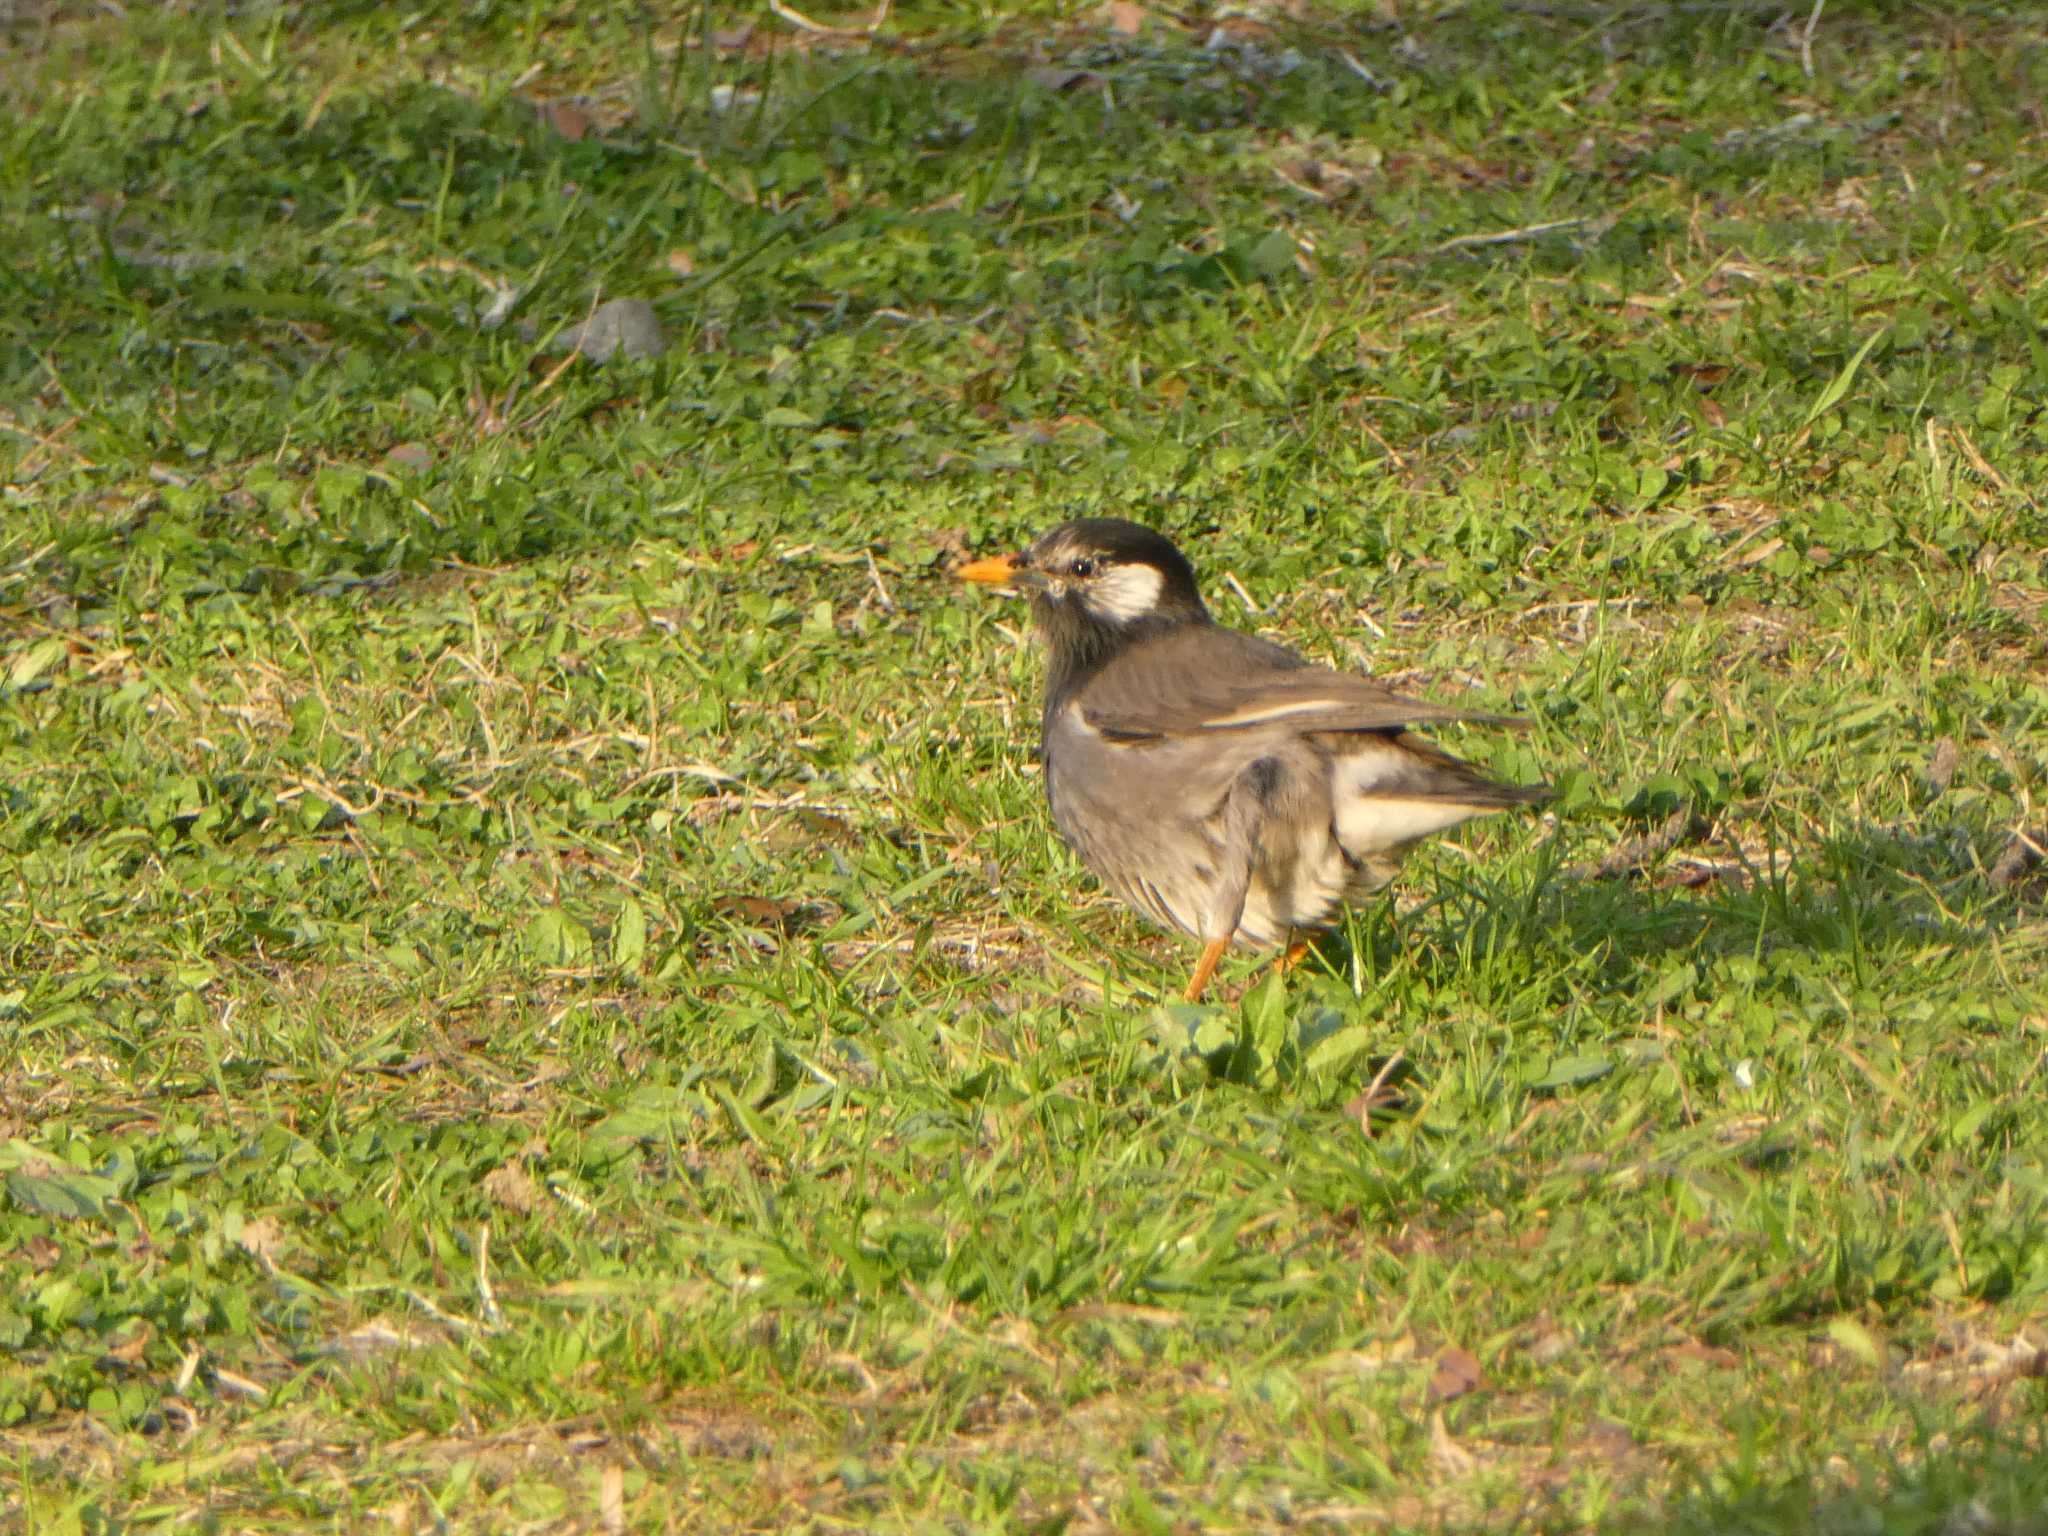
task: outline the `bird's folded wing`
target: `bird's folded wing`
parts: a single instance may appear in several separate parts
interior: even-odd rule
[[[1509,725],[1521,723],[1511,717],[1460,710],[1402,696],[1370,680],[1307,663],[1282,648],[1252,636],[1216,627],[1191,632],[1186,643],[1149,645],[1124,654],[1089,683],[1082,701],[1082,713],[1089,726],[1106,736],[1127,741],[1279,727],[1292,731],[1397,731],[1408,726],[1453,721]]]

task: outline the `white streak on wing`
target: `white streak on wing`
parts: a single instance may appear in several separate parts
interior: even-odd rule
[[[1300,716],[1356,707],[1357,699],[1317,698],[1292,699],[1284,703],[1244,709],[1227,715],[1217,716],[1203,722],[1203,729],[1226,729],[1275,722]]]
[[[1142,563],[1112,565],[1085,588],[1085,600],[1088,606],[1111,620],[1128,623],[1141,619],[1153,612],[1163,589],[1163,576],[1155,566]]]

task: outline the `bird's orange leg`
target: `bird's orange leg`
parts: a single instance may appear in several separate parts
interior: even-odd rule
[[[1289,972],[1305,958],[1314,948],[1314,937],[1303,937],[1292,941],[1274,963],[1275,971],[1283,975]]]
[[[1229,943],[1228,938],[1209,941],[1204,947],[1184,994],[1184,1001],[1191,1003],[1199,1001]]]

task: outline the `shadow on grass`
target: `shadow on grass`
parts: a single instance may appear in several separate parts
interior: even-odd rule
[[[1392,923],[1376,920],[1365,932],[1367,970],[1382,975],[1405,951],[1433,974],[1446,975],[1509,948],[1562,952],[1585,961],[1575,977],[1589,987],[1629,992],[1690,967],[1702,976],[1723,962],[1743,963],[1751,975],[1805,970],[1788,957],[1803,956],[1838,974],[1845,968],[1859,985],[1881,982],[1883,966],[1943,950],[1960,961],[2030,922],[2026,906],[1993,890],[1985,878],[1985,851],[1997,846],[1997,830],[1942,823],[1931,832],[1863,823],[1804,852],[1783,847],[1764,865],[1708,849],[1700,863],[1614,875],[1553,866],[1517,890],[1470,880],[1450,885],[1431,904]],[[1351,958],[1341,938],[1324,941],[1333,961]]]
[[[1757,1462],[1743,1460],[1700,1478],[1694,1488],[1668,1501],[1653,1520],[1637,1516],[1614,1521],[1608,1528],[1616,1533],[1657,1531],[1667,1536],[1721,1536],[1725,1533],[1838,1533],[1857,1536],[2048,1536],[2048,1449],[2042,1445],[2037,1416],[2048,1403],[2048,1391],[2037,1381],[2019,1389],[2032,1397],[2021,1416],[2037,1420],[2033,1429],[1970,1428],[1950,1434],[1927,1430],[1912,1451],[1889,1459],[1865,1458],[1827,1476],[1787,1480],[1766,1476]]]

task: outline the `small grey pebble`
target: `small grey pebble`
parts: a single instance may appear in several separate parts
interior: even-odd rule
[[[654,357],[666,350],[668,339],[650,303],[642,298],[615,299],[598,307],[585,322],[564,330],[558,343],[562,350],[578,350],[593,361],[604,362],[619,352],[631,357]]]

